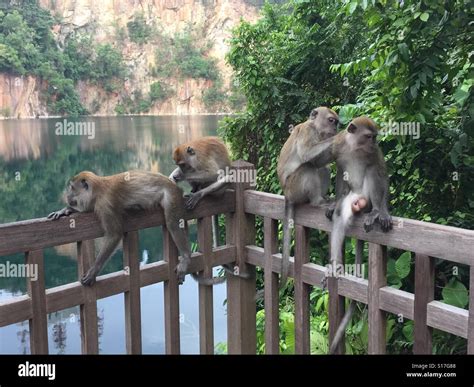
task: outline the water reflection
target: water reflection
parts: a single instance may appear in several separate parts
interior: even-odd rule
[[[94,123],[95,135],[93,139],[83,136],[57,136],[55,130],[62,119],[32,120],[12,120],[0,121],[0,223],[43,217],[50,212],[63,206],[61,196],[65,181],[80,170],[91,170],[99,174],[108,175],[131,169],[138,168],[169,174],[174,167],[171,156],[173,148],[180,143],[202,136],[215,134],[220,116],[175,116],[147,117],[85,117],[69,121],[74,122],[88,121]],[[164,353],[163,288],[159,283],[142,289],[143,353]],[[125,353],[123,294],[98,301],[100,353]],[[51,354],[80,353],[80,320],[79,307],[53,313],[48,316],[49,348]],[[77,251],[75,243],[44,250],[46,288],[50,288],[77,280]],[[189,277],[180,291],[182,346],[182,353],[195,353],[199,352],[198,305],[197,285]],[[0,328],[0,353],[30,353],[28,321]],[[154,228],[140,231],[140,249],[141,265],[162,260],[162,241],[160,228]],[[214,299],[215,311],[215,343],[226,341],[225,309],[222,305],[225,298],[225,286],[215,287]],[[0,278],[0,301],[26,293],[26,282],[24,278]],[[122,270],[122,251],[118,250],[101,273]],[[22,253],[0,258],[0,263],[24,263]],[[196,241],[196,229],[190,226],[191,240]]]

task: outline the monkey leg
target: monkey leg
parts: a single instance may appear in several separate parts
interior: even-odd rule
[[[103,244],[97,257],[94,263],[91,267],[82,277],[80,281],[82,285],[87,286],[92,286],[96,282],[96,278],[99,273],[116,248],[122,236],[107,236],[106,234]]]

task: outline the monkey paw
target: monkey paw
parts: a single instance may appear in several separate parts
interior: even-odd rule
[[[325,212],[326,217],[330,220],[332,220],[335,209],[335,207],[331,207],[331,206],[327,208]]]
[[[175,269],[175,272],[177,276],[178,284],[180,285],[184,283],[186,274],[188,267],[189,264],[190,263],[181,261],[182,262],[179,262]]]
[[[198,193],[192,193],[187,196],[187,199],[185,203],[185,207],[187,210],[191,210],[195,208],[201,198],[201,195]]]
[[[322,280],[321,281],[321,287],[323,291],[326,290],[327,284],[327,276],[324,276]]]
[[[48,219],[57,220],[62,217],[65,216],[69,216],[72,212],[68,209],[66,208],[64,209],[50,213],[47,217]]]
[[[366,232],[370,232],[373,228],[375,222],[379,217],[379,212],[376,210],[372,210],[371,212],[366,215],[364,222],[364,229]]]
[[[392,219],[390,215],[388,214],[380,214],[378,220],[380,225],[383,232],[388,232],[391,228],[392,230]]]
[[[96,274],[93,268],[90,268],[87,272],[87,273],[83,275],[80,281],[83,286],[91,286],[95,284],[96,280]]]

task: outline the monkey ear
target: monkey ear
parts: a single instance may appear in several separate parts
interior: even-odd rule
[[[357,129],[356,125],[351,122],[347,128],[347,131],[350,133],[354,133]]]
[[[315,119],[318,113],[317,109],[313,109],[310,114],[310,119]]]
[[[195,152],[193,148],[189,146],[188,146],[186,151],[187,151],[188,154],[193,155],[195,154]]]
[[[89,188],[89,186],[86,180],[84,178],[83,180],[82,178],[81,183],[84,188],[84,189],[88,190]]]

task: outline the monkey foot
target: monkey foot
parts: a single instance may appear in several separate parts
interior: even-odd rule
[[[89,271],[87,273],[83,275],[80,281],[83,286],[91,286],[95,284],[96,280],[96,275],[92,269],[89,269]]]
[[[326,290],[327,286],[327,277],[325,276],[321,281],[321,287],[323,291]]]

